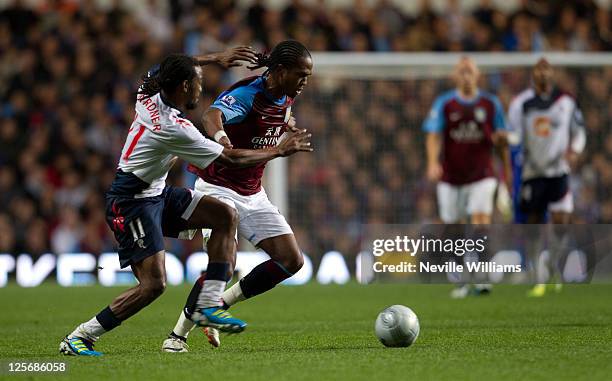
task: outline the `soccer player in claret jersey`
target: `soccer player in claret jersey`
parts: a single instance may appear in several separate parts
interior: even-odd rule
[[[236,250],[235,236],[238,222],[235,210],[216,199],[188,189],[166,186],[165,181],[169,170],[178,157],[201,168],[205,168],[214,162],[230,167],[258,165],[279,156],[286,156],[299,151],[311,151],[308,134],[304,131],[297,132],[277,146],[261,150],[230,149],[205,138],[184,115],[184,111],[195,107],[202,91],[202,71],[200,66],[214,61],[226,67],[235,66],[238,60],[256,62],[256,57],[252,49],[240,47],[221,54],[198,57],[174,54],[167,57],[145,77],[137,95],[135,118],[130,128],[118,165],[117,174],[106,196],[106,218],[119,244],[119,260],[122,268],[130,266],[139,284],[123,293],[93,318],[79,325],[60,344],[60,352],[66,355],[97,356],[102,354],[92,348],[100,336],[116,327],[160,296],[165,287],[164,248],[164,236],[179,237],[190,229],[211,228],[212,232],[208,244],[210,260],[207,277],[197,297],[192,317],[195,324],[210,326],[226,331],[241,332],[247,324],[226,313],[221,314],[221,294],[233,272],[232,265]]]
[[[427,173],[429,180],[437,182],[437,195],[440,218],[446,224],[468,223],[475,224],[490,224],[497,181],[493,168],[492,152],[496,149],[504,165],[504,178],[507,184],[512,184],[511,167],[503,108],[497,97],[478,88],[479,70],[474,61],[467,57],[462,57],[454,69],[454,79],[458,87],[443,94],[436,99],[427,118],[422,126],[426,133]],[[451,297],[460,298],[468,295],[470,288],[466,283],[452,290]],[[476,285],[475,293],[480,294],[489,291],[490,285]]]
[[[254,149],[263,149],[277,145],[283,132],[297,128],[291,114],[291,107],[295,99],[305,87],[312,72],[313,63],[309,50],[297,41],[289,40],[277,44],[269,55],[259,55],[257,63],[252,69],[263,67],[268,69],[261,75],[241,80],[220,95],[204,115],[204,125],[207,133],[224,146]],[[291,228],[275,206],[269,200],[261,184],[265,164],[239,169],[229,168],[214,164],[201,170],[196,164],[191,169],[200,176],[194,189],[224,202],[238,212],[239,220],[238,234],[266,252],[272,258],[258,266],[222,294],[225,308],[269,290],[298,271],[303,263],[303,257]],[[186,342],[187,336],[194,325],[189,317],[193,310],[201,285],[208,277],[208,271],[196,283],[174,329],[163,343],[162,350],[169,352],[186,352],[188,348]],[[204,330],[211,344],[216,347],[220,344],[218,330],[207,326]]]
[[[552,272],[558,263],[552,263],[563,258],[562,252],[569,247],[569,235],[566,227],[560,225],[569,224],[573,206],[573,198],[569,183],[570,164],[575,161],[585,148],[586,136],[582,113],[575,98],[556,87],[553,80],[553,68],[546,59],[542,58],[537,62],[532,71],[533,87],[525,90],[516,96],[511,103],[508,117],[514,142],[520,144],[522,156],[521,184],[519,198],[519,209],[526,217],[528,223],[545,223],[549,212],[551,222],[558,225],[553,229],[554,236],[549,241],[549,250],[554,258],[548,262]],[[528,294],[536,297],[545,295],[545,284],[539,283]],[[538,279],[542,282],[549,279]]]

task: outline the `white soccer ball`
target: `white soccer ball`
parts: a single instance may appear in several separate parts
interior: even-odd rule
[[[420,329],[419,321],[417,315],[408,307],[401,305],[393,305],[382,311],[378,316],[375,323],[375,334],[382,344],[388,347],[407,347],[414,343],[419,335]]]

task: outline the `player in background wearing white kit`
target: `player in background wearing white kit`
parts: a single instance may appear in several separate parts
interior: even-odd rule
[[[573,210],[573,197],[569,182],[570,166],[575,163],[577,158],[583,151],[586,144],[586,136],[582,113],[575,98],[559,89],[553,83],[553,68],[545,58],[541,58],[534,67],[532,72],[533,86],[517,95],[510,105],[508,117],[512,133],[512,143],[520,144],[522,149],[522,180],[519,199],[520,209],[527,217],[527,222],[531,224],[546,223],[548,213],[553,224],[569,224]],[[559,226],[554,229],[553,238],[550,242],[549,250],[554,256],[549,262],[550,271],[559,263],[553,263],[561,259],[561,253],[569,244],[569,236],[564,227]],[[545,271],[538,270],[538,284],[529,292],[530,296],[544,296],[546,288],[542,282],[547,281]]]
[[[208,243],[209,261],[209,274],[198,296],[196,311],[191,316],[196,324],[231,332],[241,332],[247,324],[222,310],[221,295],[227,281],[233,272],[232,263],[236,250],[235,236],[238,222],[235,211],[220,201],[189,189],[167,186],[164,180],[177,157],[204,169],[213,162],[229,166],[250,166],[301,151],[311,151],[308,134],[303,131],[292,135],[278,146],[260,150],[233,150],[207,139],[184,116],[183,112],[196,106],[202,91],[202,73],[201,66],[215,61],[226,67],[235,66],[237,59],[255,63],[255,53],[249,48],[240,47],[223,54],[195,58],[180,54],[168,55],[157,69],[150,71],[139,90],[136,105],[136,115],[128,134],[119,162],[116,177],[106,195],[106,219],[119,244],[119,257],[122,268],[130,266],[139,283],[116,298],[97,315],[80,325],[60,343],[60,354],[99,357],[101,353],[92,348],[101,335],[115,328],[159,297],[165,288],[164,236],[179,237],[187,230],[208,227],[213,229]]]

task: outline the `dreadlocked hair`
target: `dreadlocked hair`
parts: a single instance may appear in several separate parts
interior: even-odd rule
[[[266,67],[267,69],[264,75],[273,70],[280,65],[284,67],[290,67],[298,64],[298,59],[305,57],[311,57],[311,54],[305,46],[296,40],[287,40],[281,42],[275,46],[269,55],[261,53],[257,54],[257,62],[254,69]]]
[[[153,69],[141,78],[142,82],[137,94],[142,94],[146,97],[150,97],[156,94],[162,90],[166,92],[171,92],[180,84],[184,81],[193,79],[197,75],[195,68],[197,62],[193,57],[182,54],[170,54],[163,59],[157,70]]]

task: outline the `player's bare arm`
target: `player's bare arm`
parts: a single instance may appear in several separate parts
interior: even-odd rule
[[[210,107],[204,114],[202,120],[202,124],[207,135],[211,137],[220,144],[229,149],[234,148],[229,138],[225,132],[223,126],[222,111],[216,108]]]
[[[202,123],[205,133],[220,144],[227,148],[233,148],[233,146],[223,127],[222,111],[211,106],[204,114],[202,119]],[[300,130],[297,126],[295,117],[291,115],[286,125],[286,130],[297,134]]]
[[[210,64],[217,64],[227,69],[228,68],[242,66],[242,62],[253,64],[257,62],[256,52],[250,46],[239,46],[226,50],[226,51],[197,56],[193,57],[197,60],[198,64],[202,66]]]
[[[441,138],[439,133],[431,132],[426,135],[427,168],[427,178],[431,181],[438,181],[441,176],[442,172],[441,166],[439,162],[439,159],[441,147]]]
[[[503,166],[503,173],[507,189],[511,192],[512,191],[513,177],[510,149],[509,146],[509,134],[505,131],[496,131],[493,135],[493,140],[496,151],[502,162]]]
[[[296,133],[289,133],[286,139],[282,140],[278,146],[255,150],[241,149],[231,149],[225,148],[215,162],[234,167],[246,167],[269,161],[278,157],[284,157],[292,155],[298,152],[313,152],[310,140],[311,134],[304,129]]]

